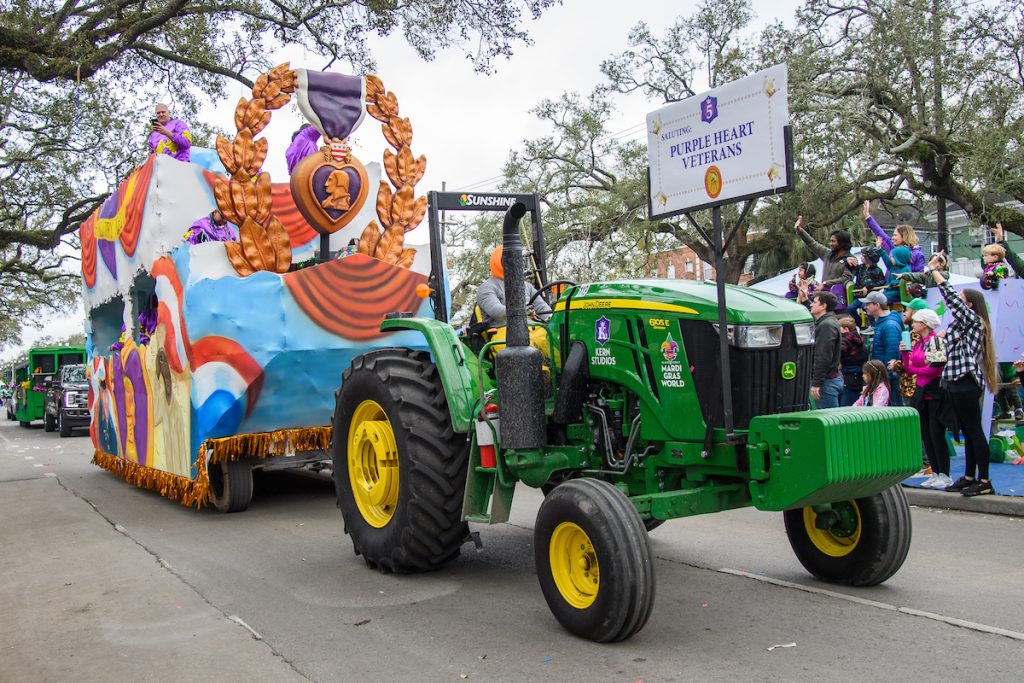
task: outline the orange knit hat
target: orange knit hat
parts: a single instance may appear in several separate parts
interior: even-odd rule
[[[490,271],[493,277],[503,279],[504,275],[502,261],[503,247],[498,245],[493,251],[490,258]]]

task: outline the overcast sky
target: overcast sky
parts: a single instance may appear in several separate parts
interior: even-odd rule
[[[658,27],[671,25],[677,15],[695,7],[666,0],[636,0],[627,3],[608,0],[565,0],[562,6],[553,8],[525,27],[534,41],[533,46],[515,46],[512,60],[496,62],[496,73],[485,75],[475,74],[469,61],[459,52],[442,53],[433,62],[422,62],[398,35],[374,42],[379,77],[399,100],[402,115],[410,118],[414,131],[412,152],[428,156],[427,172],[416,193],[440,188],[445,181],[449,190],[494,191],[509,150],[524,139],[546,134],[546,129],[528,111],[542,99],[559,97],[566,90],[586,94],[603,79],[598,68],[603,59],[626,48],[626,34],[637,22],[646,21],[659,34]],[[300,121],[294,104],[276,114],[266,132],[271,144],[266,168],[276,183],[285,181],[284,148]],[[78,308],[69,315],[23,331],[23,345],[0,352],[0,359],[9,360],[44,335],[63,337],[82,331]],[[638,95],[620,99],[619,114],[610,129],[615,133],[626,132],[629,137],[642,138],[645,114],[659,106]],[[365,162],[379,161],[383,146],[377,122],[368,117],[354,135],[354,154]],[[790,24],[800,0],[754,0],[755,28],[777,18]],[[229,101],[210,113],[210,122],[232,130],[231,118],[237,97],[251,95],[240,86],[232,86]],[[319,68],[324,61],[289,49],[281,59],[290,59],[293,67]]]

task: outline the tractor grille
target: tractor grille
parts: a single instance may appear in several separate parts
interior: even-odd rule
[[[730,346],[730,356],[734,426],[739,429],[747,429],[750,421],[755,416],[807,410],[809,406],[808,397],[814,346],[797,346],[792,324],[785,324],[782,342],[779,347],[766,349],[747,349]],[[705,421],[717,427],[724,427],[719,361],[718,334],[713,325],[706,321],[692,321],[680,320],[680,328]],[[788,362],[796,363],[796,377],[788,380],[782,378],[782,366]]]

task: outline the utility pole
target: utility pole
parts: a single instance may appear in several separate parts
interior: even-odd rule
[[[944,124],[942,90],[943,71],[942,66],[942,51],[943,47],[942,36],[941,0],[932,0],[932,31],[934,63],[933,82],[933,118],[936,137],[942,137],[944,130]],[[944,197],[937,197],[936,214],[936,224],[939,249],[945,252],[950,257],[948,229],[946,211],[946,201]]]

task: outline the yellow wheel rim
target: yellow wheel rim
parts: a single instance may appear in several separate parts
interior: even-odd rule
[[[347,458],[349,479],[355,502],[364,520],[373,527],[381,528],[387,525],[393,517],[399,494],[399,468],[398,451],[393,429],[384,411],[379,404],[371,400],[365,400],[355,409],[349,428]]]
[[[549,561],[554,582],[559,592],[568,604],[577,609],[585,609],[591,606],[597,598],[600,584],[599,567],[594,547],[586,533],[577,524],[570,522],[563,522],[554,530],[549,543]]]
[[[821,529],[816,526],[817,514],[812,507],[804,507],[803,512],[803,518],[807,535],[814,546],[823,553],[831,557],[843,557],[849,555],[857,546],[860,539],[862,527],[860,512],[856,502],[852,500],[842,503],[850,508],[843,511],[849,522],[844,528]],[[840,523],[839,527],[845,526]]]

